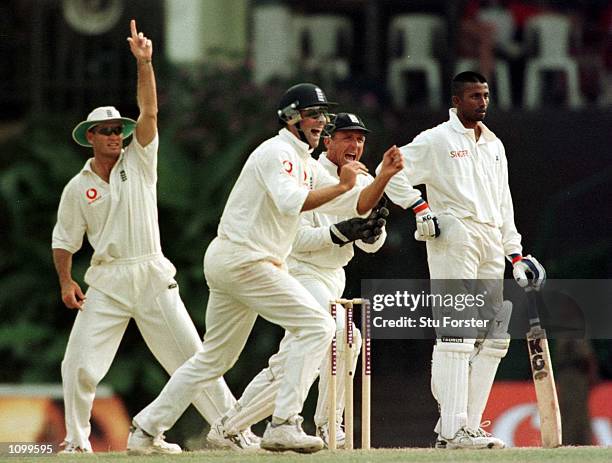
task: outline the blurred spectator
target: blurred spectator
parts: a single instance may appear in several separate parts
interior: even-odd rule
[[[479,69],[475,69],[490,79],[494,68],[494,49],[496,42],[496,29],[494,23],[482,21],[479,17],[479,12],[481,7],[489,3],[485,0],[469,0],[465,10],[464,16],[461,22],[460,27],[458,50],[459,55],[463,57],[476,57],[479,61]]]
[[[521,45],[516,39],[516,26],[514,18],[505,1],[493,0],[468,0],[460,27],[459,43],[458,52],[460,57],[472,57],[477,59],[479,63],[479,71],[490,79],[495,71],[495,59],[503,59],[509,63],[510,69],[511,81],[515,82],[522,75],[522,65],[521,60],[523,53]]]

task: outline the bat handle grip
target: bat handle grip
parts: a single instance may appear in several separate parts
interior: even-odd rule
[[[527,307],[528,311],[528,315],[530,328],[539,328],[541,324],[540,319],[539,313],[537,305],[537,293],[533,288],[529,287],[526,290],[526,296],[528,301],[528,305]]]

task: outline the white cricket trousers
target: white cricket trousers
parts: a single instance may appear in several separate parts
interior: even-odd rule
[[[91,431],[90,417],[97,385],[106,374],[113,360],[130,318],[134,319],[148,347],[169,375],[201,348],[200,337],[179,295],[179,291],[174,280],[170,280],[164,289],[155,295],[150,295],[136,307],[127,307],[94,288],[89,288],[83,310],[78,312],[70,335],[61,368],[65,406],[66,440],[79,447],[92,449],[88,439]],[[223,378],[219,378],[192,401],[205,420],[211,423],[233,406],[235,400]]]
[[[286,268],[254,255],[252,250],[224,239],[215,238],[207,250],[204,260],[205,275],[210,291],[206,315],[206,331],[202,350],[197,353],[174,373],[158,397],[133,419],[144,431],[154,435],[171,428],[192,400],[206,385],[220,377],[233,366],[244,347],[258,314],[267,320],[284,328],[296,337],[283,366],[285,373],[276,399],[274,415],[284,420],[301,412],[304,401],[335,330],[333,320],[329,314],[299,282],[289,275]]]
[[[428,261],[430,274],[433,289],[434,285],[445,286],[444,280],[477,280],[487,283],[487,303],[484,310],[486,314],[483,318],[490,319],[498,312],[502,310],[505,261],[501,232],[498,228],[476,222],[468,218],[459,219],[449,215],[440,215],[439,218],[441,233],[440,237],[427,242]],[[440,419],[436,426],[435,431],[445,438],[452,439],[458,430],[468,424],[468,409],[470,374],[470,357],[473,353],[475,338],[480,335],[474,329],[473,338],[464,337],[462,342],[447,342],[442,338],[443,332],[437,331],[438,338],[432,356],[432,392],[438,402],[440,410]]]
[[[283,367],[296,339],[292,333],[287,332],[281,341],[278,351],[268,360],[268,366],[253,378],[242,394],[225,424],[227,431],[238,432],[270,416],[274,410],[274,403],[284,374]],[[313,266],[293,265],[290,272],[322,306],[328,308],[329,302],[342,296],[345,284],[345,276],[343,268],[335,269],[327,269],[317,268],[315,274]],[[344,353],[345,345],[343,341],[346,331],[345,311],[340,308],[337,313],[337,405],[338,422],[341,422],[344,408],[344,390],[346,365]],[[331,373],[329,345],[320,368],[319,391],[314,421],[319,426],[328,422],[328,390]],[[354,326],[354,340],[351,361],[354,371],[361,347],[361,335],[358,329]]]

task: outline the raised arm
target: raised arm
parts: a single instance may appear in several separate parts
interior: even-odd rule
[[[145,36],[142,32],[137,31],[135,19],[130,21],[131,37],[127,38],[132,53],[136,59],[137,65],[137,101],[140,111],[135,132],[136,139],[141,146],[146,147],[154,138],[157,131],[157,111],[158,113],[157,101],[155,77],[152,62],[152,58],[153,50],[152,41]]]
[[[377,205],[385,192],[385,188],[392,177],[403,169],[404,163],[403,157],[398,148],[394,145],[384,153],[383,159],[380,171],[372,183],[368,186],[364,188],[360,195],[357,210],[359,214],[363,214],[372,209]]]

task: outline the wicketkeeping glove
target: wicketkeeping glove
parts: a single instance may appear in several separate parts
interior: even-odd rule
[[[507,258],[512,262],[513,268],[513,276],[518,285],[523,288],[531,287],[538,291],[544,286],[546,279],[546,273],[544,268],[535,258],[530,255],[524,256],[524,257],[519,254],[512,254]]]
[[[384,206],[374,210],[368,217],[366,226],[371,230],[371,235],[360,239],[365,243],[372,244],[380,238],[382,231],[386,224],[386,218],[389,214],[389,210]],[[364,230],[364,235],[368,234],[368,230]]]
[[[371,229],[367,226],[368,218],[353,218],[338,223],[331,226],[330,229],[331,238],[334,243],[342,246],[346,244],[365,237],[364,234],[367,230],[367,236],[371,236]]]
[[[416,224],[415,239],[419,241],[426,241],[434,239],[440,235],[440,230],[437,217],[434,214],[429,207],[428,203],[422,199],[419,199],[416,203],[411,206],[416,218]]]

